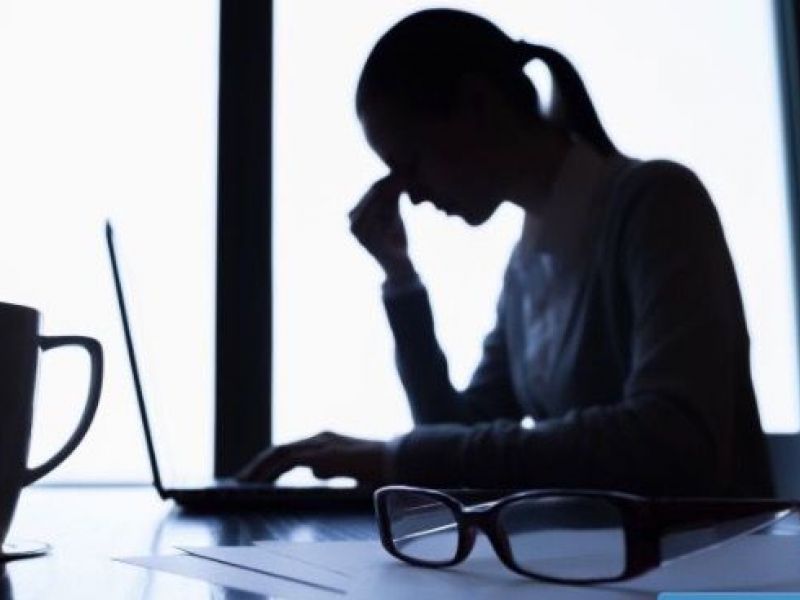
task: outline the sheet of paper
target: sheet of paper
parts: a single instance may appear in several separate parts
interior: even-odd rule
[[[488,599],[544,598],[556,600],[588,599],[653,598],[661,591],[800,591],[800,538],[757,535],[746,537],[715,549],[681,559],[638,578],[621,584],[598,586],[576,586],[552,585],[524,579],[505,569],[498,561],[488,543],[480,541],[469,560],[457,567],[443,570],[420,569],[388,559],[363,572],[348,597],[366,599],[380,596],[381,600],[413,598],[418,600],[467,595],[475,599]]]
[[[271,553],[329,569],[337,573],[348,573],[356,577],[349,597],[388,600],[403,598],[422,600],[427,598],[452,597],[468,594],[472,598],[527,598],[536,597],[560,599],[583,598],[652,598],[660,591],[800,591],[800,536],[753,535],[675,561],[636,579],[620,584],[600,586],[567,586],[546,584],[523,578],[509,571],[500,563],[486,539],[479,537],[472,555],[463,565],[446,569],[424,569],[403,564],[387,554],[377,541],[355,541],[304,543],[258,542],[260,547]]]
[[[115,559],[127,564],[202,580],[212,584],[271,597],[275,596],[289,600],[342,600],[343,594],[330,592],[303,584],[291,582],[285,579],[267,575],[191,555],[174,555],[172,556],[128,557]]]
[[[386,552],[378,541],[364,541],[299,542],[267,541],[254,542],[256,546],[274,555],[293,559],[303,563],[327,569],[338,575],[357,576],[367,567],[385,562],[387,558],[393,560]]]
[[[486,538],[479,537],[472,555],[465,563],[449,569],[425,569],[403,564],[387,554],[377,541],[310,542],[265,542],[253,547],[190,549],[206,556],[161,557],[125,560],[131,563],[203,579],[217,584],[290,598],[341,598],[342,594],[290,580],[286,576],[349,590],[348,598],[392,600],[405,599],[421,600],[448,597],[467,597],[480,599],[509,598],[588,599],[651,598],[663,591],[800,591],[800,537],[755,535],[739,539],[717,548],[676,560],[639,578],[620,584],[597,586],[550,585],[521,577],[508,570],[500,563]],[[283,573],[282,578],[264,573]]]
[[[287,580],[320,588],[324,590],[344,594],[351,587],[353,580],[352,575],[333,571],[328,568],[303,560],[272,553],[258,546],[219,546],[215,547],[179,547],[178,549],[195,556],[259,573],[283,578]]]
[[[800,536],[750,535],[708,550],[676,560],[637,579],[626,583],[625,590],[683,591],[711,590],[720,591],[800,591]]]

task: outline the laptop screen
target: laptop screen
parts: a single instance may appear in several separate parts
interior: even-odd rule
[[[159,493],[176,482],[172,465],[168,458],[169,452],[165,447],[167,438],[156,423],[164,422],[159,418],[157,407],[148,407],[145,398],[145,383],[142,378],[136,353],[130,309],[126,294],[120,265],[121,261],[117,247],[113,227],[109,220],[106,224],[106,241],[114,279],[115,290],[122,323],[135,393],[146,442],[148,458],[156,487]]]
[[[156,488],[161,494],[165,489],[206,486],[211,483],[211,477],[200,479],[179,476],[170,459],[170,440],[179,439],[170,433],[169,423],[176,422],[177,417],[172,419],[162,409],[164,405],[152,401],[148,403],[146,382],[143,377],[140,360],[137,354],[133,322],[136,310],[132,310],[123,280],[121,261],[113,227],[108,221],[106,227],[106,241],[113,274],[116,293],[135,392],[147,448],[148,456]],[[349,478],[335,478],[323,481],[315,478],[309,469],[295,469],[280,477],[276,483],[281,486],[290,487],[354,487],[356,482]]]

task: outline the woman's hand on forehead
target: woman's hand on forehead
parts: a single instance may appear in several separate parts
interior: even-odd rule
[[[389,279],[402,278],[414,272],[408,253],[407,237],[399,208],[399,199],[405,188],[404,180],[393,171],[371,186],[349,214],[351,232],[357,240],[375,259],[380,265]]]
[[[388,204],[396,203],[404,190],[403,178],[396,171],[391,171],[389,174],[378,180],[371,186],[356,205],[349,213],[349,217],[352,228],[371,211],[375,211]]]

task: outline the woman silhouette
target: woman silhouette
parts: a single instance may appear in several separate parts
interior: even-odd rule
[[[384,34],[367,59],[357,88],[356,107],[368,141],[390,171],[370,188],[351,214],[352,233],[385,270],[384,301],[395,340],[397,363],[416,425],[411,432],[391,442],[352,439],[329,432],[262,452],[239,474],[246,479],[270,479],[297,465],[310,466],[318,476],[349,475],[368,483],[402,482],[445,487],[580,487],[617,489],[648,494],[766,496],[773,492],[749,369],[749,342],[736,277],[716,211],[704,187],[691,171],[670,161],[636,161],[619,153],[605,132],[577,72],[561,54],[550,48],[511,40],[490,22],[465,12],[428,9],[405,18]],[[459,393],[450,383],[445,358],[436,340],[428,297],[411,261],[397,201],[404,192],[415,205],[425,201],[476,226],[488,220],[502,202],[511,202],[525,210],[524,228],[506,269],[495,328],[484,341],[483,357],[468,387]],[[553,78],[552,106],[546,113],[523,69],[533,59],[543,61]],[[525,415],[534,418],[534,428],[519,424]]]

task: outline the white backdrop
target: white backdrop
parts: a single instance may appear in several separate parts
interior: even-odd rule
[[[103,220],[110,215],[116,222],[148,395],[167,417],[172,456],[183,475],[210,472],[212,440],[217,60],[218,3],[211,0],[73,0],[5,0],[0,3],[0,263],[0,300],[34,305],[44,313],[43,333],[94,335],[105,344],[108,371],[100,411],[85,443],[51,479],[145,479],[149,477],[102,237]],[[753,368],[763,422],[768,431],[798,431],[798,387],[785,180],[770,2],[586,0],[437,2],[485,14],[513,36],[554,45],[576,62],[614,141],[630,156],[675,158],[698,171],[720,210],[739,273],[753,342]],[[346,213],[383,169],[364,142],[352,105],[355,82],[367,51],[390,25],[426,3],[395,0],[276,0],[275,141],[275,438],[281,441],[327,429],[383,438],[404,431],[411,422],[394,370],[391,342],[379,298],[380,272],[348,234]],[[457,385],[465,384],[479,356],[481,338],[491,324],[502,269],[520,224],[518,211],[504,207],[488,225],[475,231],[428,208],[404,208],[414,257],[432,295],[439,333]],[[75,424],[86,384],[85,359],[76,352],[62,351],[43,355],[31,462],[36,463],[55,451]]]
[[[753,367],[763,424],[769,432],[798,430],[797,352],[790,264],[783,147],[771,6],[767,1],[685,0],[490,1],[442,1],[435,5],[462,8],[486,16],[513,37],[555,46],[569,56],[581,72],[610,135],[624,153],[641,158],[671,158],[692,167],[707,185],[721,214],[740,278],[753,342]],[[370,183],[386,171],[365,143],[352,107],[355,86],[364,58],[382,33],[403,16],[431,4],[407,0],[317,2],[313,0],[277,0],[276,9],[274,256],[275,264],[275,439],[282,441],[329,429],[377,438],[405,431],[412,424],[393,365],[392,344],[379,296],[380,272],[349,235],[346,214]],[[502,270],[521,223],[519,212],[505,207],[484,227],[473,231],[457,219],[448,219],[427,206],[416,208],[402,207],[410,231],[412,254],[432,296],[439,338],[449,359],[453,381],[463,387],[478,360],[482,338],[492,324]],[[534,78],[542,71],[531,65]]]
[[[0,11],[0,300],[31,305],[42,311],[45,334],[88,334],[101,340],[106,354],[106,376],[98,415],[84,443],[51,479],[148,479],[140,421],[137,414],[103,236],[104,218],[114,218],[128,282],[147,393],[172,419],[175,460],[185,472],[208,470],[211,459],[211,402],[213,395],[213,361],[218,2],[211,0],[1,0]],[[36,464],[59,448],[76,423],[88,383],[87,361],[77,350],[44,353],[40,372],[31,462]]]

